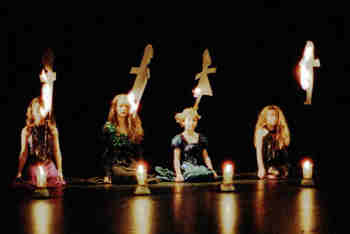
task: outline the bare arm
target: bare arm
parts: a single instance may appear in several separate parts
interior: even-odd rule
[[[53,126],[49,127],[51,128],[53,135],[53,140],[54,148],[53,150],[55,163],[60,177],[63,179],[62,162],[62,157],[59,142],[59,137],[57,128]]]
[[[208,168],[214,172],[214,176],[217,177],[217,175],[214,169],[213,168],[210,157],[209,158],[208,152],[205,148],[203,151],[203,157],[204,161]]]
[[[27,145],[28,137],[28,132],[26,127],[25,126],[22,130],[21,135],[21,151],[19,156],[19,160],[17,176],[15,177],[20,178],[22,175],[22,171],[25,164],[27,160],[28,154],[28,143]]]
[[[256,152],[258,168],[258,175],[260,178],[264,177],[266,172],[265,167],[263,162],[262,149],[262,142],[263,138],[266,134],[266,132],[261,129],[259,129],[257,133],[256,146]]]
[[[176,175],[176,179],[174,180],[178,181],[182,181],[184,180],[181,172],[180,164],[181,150],[179,148],[175,148],[174,151],[174,167]]]

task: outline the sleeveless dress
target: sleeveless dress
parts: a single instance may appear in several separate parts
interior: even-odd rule
[[[286,148],[278,149],[278,143],[275,139],[275,131],[269,131],[269,133],[264,136],[263,141],[262,152],[263,160],[266,170],[270,167],[274,167],[275,168],[282,174],[286,172],[290,169],[291,166],[288,159],[288,152]]]
[[[48,139],[44,142],[45,130],[45,125],[43,126],[38,126],[32,127],[28,141],[28,164],[26,165],[27,169],[27,172],[25,180],[28,183],[36,187],[37,185],[37,173],[39,173],[39,166],[41,166],[44,171],[46,175],[47,181],[47,187],[60,187],[67,182],[59,180],[57,167],[54,162],[53,151],[53,137],[51,133],[48,134]],[[45,152],[45,147],[39,147],[35,149],[34,144],[43,144],[46,142],[48,145]]]
[[[112,176],[112,179],[115,180],[129,182],[136,182],[135,177],[135,168],[131,167],[133,163],[142,158],[142,148],[140,144],[134,143],[130,140],[128,136],[123,134],[119,134],[113,124],[107,121],[103,128],[103,140],[105,148],[104,152],[102,155],[102,162],[105,176]]]
[[[182,134],[178,134],[172,139],[171,146],[172,150],[178,147],[181,151],[180,163],[181,167],[181,171],[185,182],[195,182],[210,181],[214,181],[214,176],[213,172],[206,167],[204,162],[202,153],[204,149],[208,149],[208,142],[207,138],[203,135],[199,133],[199,138],[198,143],[188,143]],[[157,178],[163,181],[174,181],[176,176],[174,172],[168,169],[157,166],[155,169],[157,173]]]

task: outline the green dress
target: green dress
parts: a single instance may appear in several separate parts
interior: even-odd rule
[[[103,128],[103,138],[105,145],[105,149],[102,155],[102,159],[105,176],[115,176],[119,177],[124,177],[121,173],[116,175],[115,171],[118,171],[118,168],[131,173],[126,173],[131,175],[136,169],[131,167],[132,163],[142,158],[142,148],[140,144],[135,143],[131,141],[127,135],[118,133],[117,130],[113,124],[107,121]],[[129,176],[125,175],[125,178]]]

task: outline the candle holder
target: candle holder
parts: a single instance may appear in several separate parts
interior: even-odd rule
[[[147,195],[151,193],[149,188],[147,184],[147,172],[144,165],[140,164],[137,166],[136,173],[137,183],[138,183],[136,188],[134,194],[139,195]]]
[[[302,164],[303,175],[303,179],[301,181],[301,185],[304,186],[313,186],[315,185],[313,179],[312,180],[313,170],[313,164],[311,160],[309,159],[305,159]]]
[[[236,189],[233,183],[234,171],[234,167],[232,163],[225,163],[223,167],[223,181],[221,185],[220,183],[220,190],[224,192],[227,192],[236,191]]]

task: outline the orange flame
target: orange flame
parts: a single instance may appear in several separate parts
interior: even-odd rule
[[[313,80],[313,67],[319,67],[319,60],[314,58],[314,46],[313,42],[309,41],[307,41],[303,52],[303,56],[299,63],[300,80],[300,84],[303,90],[305,90],[309,89]]]
[[[233,169],[233,168],[232,164],[228,163],[227,163],[224,168],[224,171],[227,173],[231,173]]]
[[[43,83],[42,90],[42,98],[43,104],[40,108],[40,113],[44,119],[50,111],[52,107],[52,100],[53,88],[53,84],[50,83],[50,80],[44,69],[43,69],[41,73],[40,74],[40,78]],[[56,79],[53,77],[51,77],[51,80],[53,81]]]
[[[312,168],[313,166],[312,162],[309,160],[305,160],[303,163],[303,168],[308,169]]]
[[[141,164],[140,163],[137,167],[137,173],[142,174],[146,173],[145,172],[145,169],[143,165]]]

